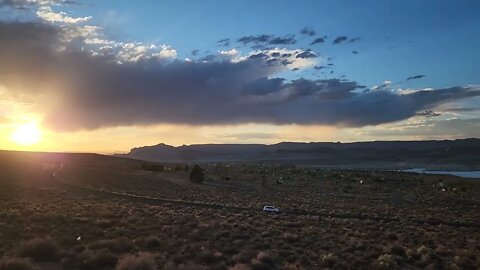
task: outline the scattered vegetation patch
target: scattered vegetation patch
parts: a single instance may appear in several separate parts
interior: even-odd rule
[[[137,255],[133,255],[131,254],[127,255],[121,259],[119,261],[116,267],[116,270],[152,270],[156,269],[156,265],[155,262],[154,257],[152,254],[148,253],[141,253]]]
[[[55,242],[50,238],[35,238],[22,243],[21,243],[19,247],[18,254],[23,257],[27,257],[31,258],[36,261],[42,262],[57,261],[59,257],[60,250],[56,242]]]
[[[0,270],[38,270],[39,268],[33,265],[33,264],[30,259],[25,258],[11,257],[5,257],[0,260]]]

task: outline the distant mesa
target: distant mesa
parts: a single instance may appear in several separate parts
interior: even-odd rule
[[[427,141],[383,141],[344,143],[322,142],[303,143],[285,142],[271,145],[259,144],[208,144],[186,145],[176,147],[163,144],[134,148],[127,154],[119,156],[149,161],[175,162],[200,164],[210,162],[257,162],[279,164],[291,164],[308,166],[319,165],[328,167],[371,168],[385,169],[429,167],[436,166],[440,169],[467,170],[480,170],[478,159],[480,155],[480,139],[457,139],[459,140]]]

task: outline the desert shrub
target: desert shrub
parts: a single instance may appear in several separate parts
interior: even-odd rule
[[[141,165],[141,169],[146,171],[163,172],[165,171],[165,165],[161,164],[151,163],[146,163],[146,162]]]
[[[259,252],[256,257],[251,260],[252,266],[251,270],[252,269],[259,270],[264,270],[277,269],[276,263],[274,258],[272,256],[265,252]]]
[[[162,243],[159,237],[151,235],[145,239],[145,247],[151,249],[159,248],[160,247]]]
[[[133,255],[128,255],[121,259],[118,263],[116,267],[117,270],[152,270],[156,269],[155,262],[153,255],[149,253],[141,253],[137,256]]]
[[[30,260],[26,258],[21,258],[11,257],[9,258],[2,258],[0,261],[0,270],[33,270],[38,269],[38,268],[34,266]]]
[[[337,256],[332,253],[328,253],[330,254],[323,255],[322,258],[323,262],[325,265],[330,267],[335,265],[339,260]]]
[[[197,256],[197,257],[196,261],[199,262],[209,264],[217,262],[217,261],[222,258],[219,256],[215,256],[213,252],[209,250],[202,250]]]
[[[252,270],[269,270],[276,269],[265,263],[256,261],[256,262],[253,263],[251,267]]]
[[[90,251],[92,250],[87,250],[82,253],[82,265],[81,265],[83,269],[95,269],[109,267],[113,267],[117,264],[117,259],[115,255],[107,249],[102,249],[95,252]]]
[[[227,265],[225,261],[222,261],[215,264],[211,265],[210,264],[208,269],[213,270],[227,270]]]
[[[18,255],[25,257],[29,257],[37,261],[56,261],[59,256],[59,250],[58,246],[52,239],[48,238],[35,238],[25,242],[21,243],[18,251]]]
[[[193,183],[203,183],[204,179],[204,173],[202,168],[199,167],[201,166],[195,165],[191,171],[190,172],[190,181]]]
[[[390,248],[390,253],[393,254],[401,256],[405,256],[406,252],[405,248],[402,246],[398,244],[393,244]]]
[[[380,255],[377,259],[378,265],[379,268],[384,269],[389,269],[393,268],[394,265],[396,265],[395,259],[393,255],[389,254],[382,254],[384,255]]]
[[[228,268],[228,270],[248,270],[250,269],[247,265],[239,263],[238,263],[233,266]]]
[[[66,251],[68,252],[64,252],[62,256],[63,257],[60,262],[63,267],[63,269],[69,269],[78,268],[78,264],[79,266],[81,263],[81,251],[77,252],[73,251]]]
[[[115,239],[103,240],[98,241],[90,245],[89,248],[94,249],[101,249],[105,248],[108,249],[113,252],[118,253],[122,253],[127,252],[133,249],[133,244],[131,240],[126,237],[119,237]]]

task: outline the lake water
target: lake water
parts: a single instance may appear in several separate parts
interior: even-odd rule
[[[467,178],[480,178],[480,171],[444,171],[430,170],[426,170],[422,168],[412,168],[414,169],[401,170],[404,172],[411,172],[429,174],[445,174],[457,176]]]

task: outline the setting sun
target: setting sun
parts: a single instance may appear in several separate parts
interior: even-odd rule
[[[32,123],[28,123],[26,124],[22,124],[17,127],[11,135],[11,139],[16,143],[20,145],[32,145],[36,144],[40,141],[41,135],[41,133],[36,124]]]

